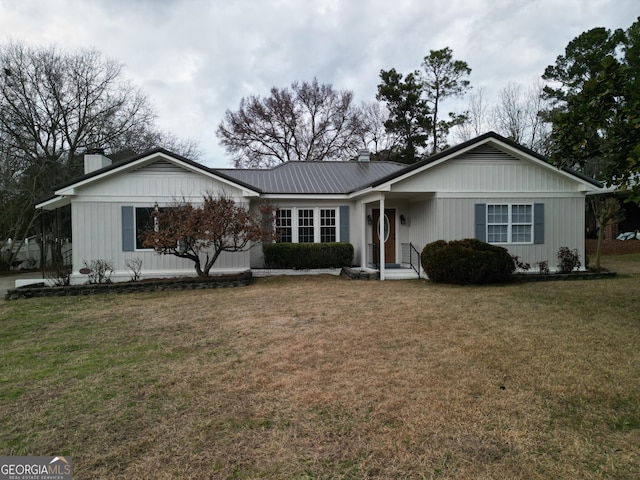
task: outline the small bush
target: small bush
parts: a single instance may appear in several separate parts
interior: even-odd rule
[[[130,272],[131,281],[135,282],[140,280],[141,274],[141,270],[143,262],[139,257],[134,259],[130,259],[126,260],[125,264],[127,268]]]
[[[112,262],[106,260],[102,260],[93,260],[88,263],[84,261],[85,268],[89,269],[88,278],[88,284],[96,284],[111,283],[110,277],[114,270]]]
[[[345,266],[351,266],[353,261],[354,251],[353,247],[350,243],[342,242],[332,242],[330,243],[276,243],[268,245],[263,245],[265,264],[266,268],[284,268],[301,269],[324,268],[337,268]]]
[[[557,255],[558,263],[558,269],[560,273],[571,273],[574,269],[578,270],[581,266],[581,263],[579,259],[579,254],[576,248],[572,250],[567,247],[561,247],[558,251]]]
[[[540,274],[549,274],[548,262],[545,260],[543,261],[541,261],[537,262],[538,269]]]
[[[519,256],[512,256],[513,261],[516,268],[517,269],[524,271],[528,271],[531,267],[529,263],[521,261]]]
[[[508,251],[504,248],[496,246],[474,239],[465,239],[448,242],[441,240],[426,245],[423,250],[421,256],[422,265],[429,278],[436,283],[472,284],[500,283],[509,281],[515,269],[514,261]]]
[[[72,268],[69,266],[55,265],[52,269],[48,270],[45,274],[45,278],[51,281],[54,286],[65,286],[70,285],[70,281],[72,272]]]

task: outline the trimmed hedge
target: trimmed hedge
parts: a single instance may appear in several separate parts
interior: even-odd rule
[[[263,245],[265,264],[266,268],[281,268],[302,269],[325,268],[337,268],[352,265],[354,254],[353,244],[344,242],[331,242],[327,243],[276,243],[268,245]]]
[[[429,279],[437,283],[470,284],[501,283],[510,281],[515,268],[514,260],[505,248],[492,245],[476,239],[465,239],[448,242],[441,240],[425,245],[421,255],[421,263]]]

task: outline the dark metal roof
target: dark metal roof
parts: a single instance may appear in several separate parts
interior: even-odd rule
[[[406,165],[390,162],[307,162],[291,161],[270,169],[218,169],[213,172],[219,172],[246,184],[252,185],[264,193],[283,194],[347,194],[369,186],[377,180],[405,169]]]
[[[174,158],[190,166],[215,175],[258,193],[275,194],[349,194],[368,187],[375,187],[392,180],[475,144],[479,144],[491,137],[542,161],[549,162],[547,158],[493,132],[489,132],[485,134],[408,166],[403,164],[373,161],[367,162],[348,161],[342,162],[307,162],[291,161],[270,169],[213,169],[161,148],[157,148],[74,179],[56,187],[57,190],[94,177],[155,154],[163,154]],[[603,186],[593,179],[567,168],[562,170],[582,180],[599,187]],[[40,200],[38,204],[53,199],[56,195]]]

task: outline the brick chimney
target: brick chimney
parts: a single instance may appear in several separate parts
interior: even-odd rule
[[[90,149],[85,152],[84,158],[84,173],[87,174],[100,169],[111,165],[112,161],[104,155],[104,149]]]

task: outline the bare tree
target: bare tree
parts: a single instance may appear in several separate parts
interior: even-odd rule
[[[499,101],[493,109],[490,121],[491,127],[499,133],[541,154],[547,154],[550,132],[550,124],[546,123],[540,114],[545,108],[544,101],[542,97],[543,85],[538,81],[525,92],[520,84],[510,83],[499,91]]]
[[[267,167],[293,160],[304,161],[343,160],[356,153],[359,146],[361,127],[353,101],[353,94],[349,91],[337,91],[329,84],[321,84],[315,79],[311,82],[293,83],[290,88],[272,88],[269,97],[250,96],[242,99],[236,112],[226,111],[224,120],[218,126],[217,135],[227,152],[232,155],[236,167],[244,168]]]
[[[499,93],[499,101],[496,105],[493,110],[492,122],[498,132],[518,143],[522,143],[527,129],[526,118],[527,120],[526,110],[528,106],[525,99],[522,94],[522,89],[520,84],[509,82],[507,86],[501,89]]]
[[[362,146],[372,152],[375,159],[386,159],[390,157],[391,153],[394,149],[398,148],[401,143],[398,135],[388,131],[385,125],[389,118],[389,111],[382,103],[374,101],[362,102],[357,113],[361,123],[361,136]]]
[[[460,143],[464,142],[481,135],[489,129],[488,125],[487,106],[485,99],[485,88],[481,87],[469,94],[469,99],[466,112],[466,121],[456,126],[453,130],[453,135],[456,141]]]
[[[113,60],[105,59],[95,50],[82,50],[70,53],[52,47],[30,48],[18,42],[0,46],[0,167],[2,188],[12,194],[0,197],[0,239],[25,237],[34,224],[37,214],[32,205],[39,198],[52,192],[53,186],[82,173],[82,155],[87,149],[100,147],[110,154],[125,151],[135,153],[163,143],[165,138],[172,142],[172,138],[157,131],[154,126],[155,115],[146,96],[130,83],[122,79],[122,66]],[[191,153],[195,152],[193,144],[185,143]]]

